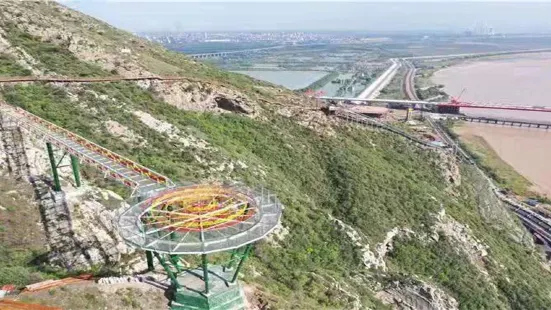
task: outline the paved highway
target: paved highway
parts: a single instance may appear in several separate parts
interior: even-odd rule
[[[395,75],[398,69],[400,68],[401,64],[398,60],[391,59],[391,64],[389,68],[382,74],[362,92],[356,99],[373,99],[377,97],[382,89],[389,83]]]

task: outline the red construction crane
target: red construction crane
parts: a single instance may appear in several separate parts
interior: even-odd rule
[[[458,104],[456,105],[463,104],[469,104],[467,103],[461,102],[459,101],[461,97],[466,90],[464,87],[457,97],[451,97],[450,104]]]

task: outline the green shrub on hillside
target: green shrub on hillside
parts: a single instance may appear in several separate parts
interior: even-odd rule
[[[42,253],[35,253],[29,249],[12,249],[0,244],[0,287],[7,284],[12,284],[18,286],[18,287],[23,286],[43,280],[47,275],[41,273],[39,267],[39,266],[32,264],[33,260]]]
[[[32,74],[31,70],[26,69],[21,66],[16,62],[15,58],[7,54],[0,53],[0,76],[28,76]]]
[[[453,241],[441,235],[438,242],[432,242],[425,244],[417,239],[403,239],[394,241],[394,250],[388,255],[394,269],[420,276],[430,281],[434,281],[453,293],[458,301],[461,309],[502,309],[505,305],[491,285],[477,269],[467,259],[464,254],[458,250]]]

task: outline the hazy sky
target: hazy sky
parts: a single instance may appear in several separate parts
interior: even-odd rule
[[[414,31],[425,30],[448,31],[464,31],[478,24],[486,24],[497,32],[551,32],[551,3],[535,2],[498,2],[452,2],[448,1],[434,2],[346,2],[342,1],[304,2],[276,1],[235,2],[225,1],[218,2],[206,1],[198,2],[180,1],[80,0],[58,0],[66,5],[130,31],[204,31],[269,30],[355,30],[375,32],[382,31]]]

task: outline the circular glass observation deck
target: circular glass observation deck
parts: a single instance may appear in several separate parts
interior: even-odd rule
[[[118,229],[123,239],[130,244],[141,249],[155,252],[173,254],[207,254],[237,248],[263,238],[273,230],[280,221],[282,206],[276,196],[265,189],[253,190],[249,188],[237,185],[203,184],[178,187],[154,192],[144,200],[133,205],[122,213],[118,221]]]

